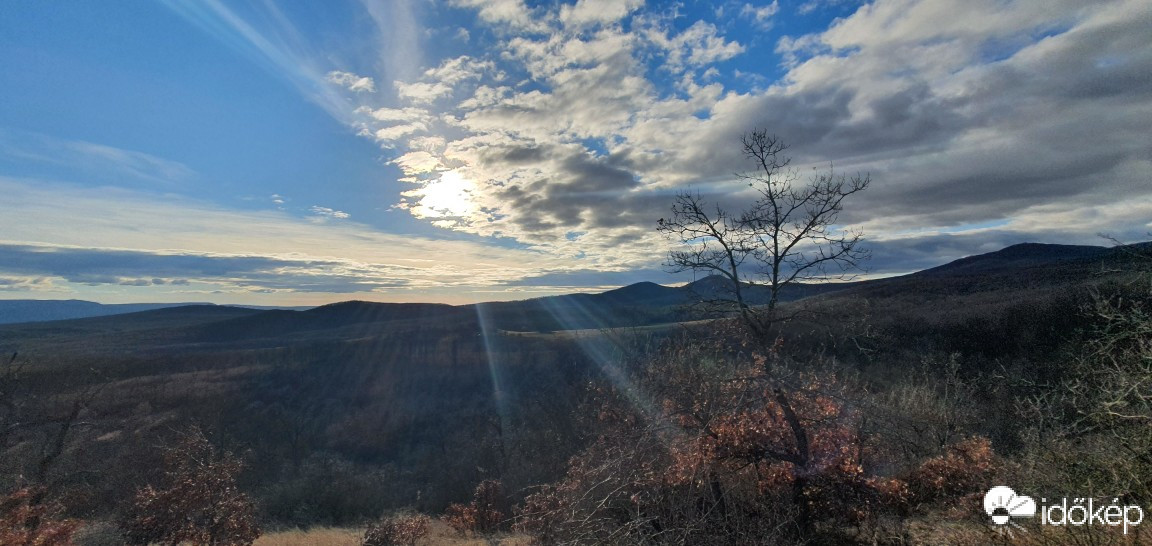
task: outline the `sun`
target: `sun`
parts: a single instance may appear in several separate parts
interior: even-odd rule
[[[473,210],[472,196],[476,186],[474,182],[465,178],[458,171],[447,171],[442,173],[438,179],[429,181],[421,188],[411,192],[413,196],[418,198],[417,204],[419,216],[428,218],[465,217],[470,215]]]

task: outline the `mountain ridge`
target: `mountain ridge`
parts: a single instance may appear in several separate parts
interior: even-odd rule
[[[229,335],[273,333],[278,334],[308,325],[330,327],[424,317],[451,316],[482,312],[511,317],[521,315],[519,320],[504,321],[518,328],[526,330],[569,326],[584,328],[615,326],[614,322],[597,316],[622,313],[635,315],[638,308],[670,308],[688,306],[703,301],[731,299],[729,280],[719,275],[710,275],[679,286],[669,286],[643,281],[598,293],[575,293],[512,301],[456,305],[429,303],[393,303],[350,300],[310,308],[236,305],[222,306],[257,310],[263,325],[259,327],[242,325],[249,315],[236,318],[237,324],[221,325],[221,329],[236,327]],[[873,280],[818,284],[792,284],[784,286],[779,300],[790,301],[832,292],[876,289],[904,279],[936,280],[985,276],[1010,277],[1022,271],[1042,271],[1069,265],[1080,265],[1065,275],[1083,274],[1087,265],[1114,261],[1132,253],[1152,252],[1152,242],[1114,247],[1036,243],[1027,242],[1008,246],[996,251],[969,256],[910,274]],[[149,312],[167,308],[217,304],[192,302],[182,303],[101,304],[82,300],[22,300],[0,300],[0,324],[70,320]],[[771,293],[766,285],[743,283],[743,300],[752,305],[766,304]],[[535,319],[556,323],[538,327],[531,324]]]

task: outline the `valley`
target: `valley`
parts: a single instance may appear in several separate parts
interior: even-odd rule
[[[246,465],[239,485],[255,499],[262,521],[273,526],[356,525],[398,508],[434,514],[467,499],[476,483],[499,479],[512,502],[519,503],[539,485],[563,478],[570,459],[606,434],[593,409],[605,403],[603,387],[631,384],[672,348],[719,344],[721,353],[737,358],[747,350],[729,346],[729,317],[691,303],[717,297],[718,282],[707,279],[679,288],[643,283],[607,292],[463,306],[345,302],[299,311],[192,305],[97,317],[0,325],[0,348],[21,372],[6,395],[21,408],[6,419],[42,423],[20,427],[4,437],[1,471],[7,476],[30,475],[74,400],[83,400],[83,409],[44,478],[65,496],[69,513],[87,519],[114,518],[133,490],[155,479],[157,449],[190,423],[202,428],[219,448],[238,455]],[[788,294],[786,308],[804,313],[781,327],[779,337],[790,362],[808,363],[878,395],[901,391],[912,377],[931,392],[952,373],[971,389],[1000,375],[1051,382],[1063,373],[1058,364],[1092,325],[1085,312],[1095,293],[1129,289],[1144,247],[1119,249],[1021,245],[906,276],[825,286],[803,286]],[[979,433],[1007,454],[1024,448],[1018,425],[974,408],[949,438]],[[975,407],[1004,407],[1021,391],[1008,388],[973,392]]]

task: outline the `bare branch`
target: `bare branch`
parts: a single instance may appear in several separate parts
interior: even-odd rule
[[[754,130],[741,137],[742,152],[755,165],[752,171],[735,175],[757,191],[758,198],[739,214],[732,214],[717,206],[714,213],[697,193],[678,193],[671,209],[671,218],[659,220],[658,230],[681,245],[670,251],[666,265],[673,271],[698,271],[722,276],[730,283],[733,296],[731,303],[747,326],[757,335],[766,334],[771,324],[783,320],[776,310],[784,287],[795,283],[851,279],[870,253],[859,246],[863,239],[862,231],[842,228],[837,222],[845,198],[866,189],[872,182],[867,174],[850,176],[838,174],[831,165],[827,171],[815,173],[805,181],[793,170],[787,169],[791,159],[783,154],[787,148],[782,140],[764,130]],[[766,285],[769,295],[767,301],[754,306],[745,295],[747,285]]]

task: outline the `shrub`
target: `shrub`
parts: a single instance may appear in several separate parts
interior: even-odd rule
[[[920,504],[939,504],[943,501],[953,501],[972,494],[981,493],[988,487],[995,470],[995,454],[988,439],[976,436],[961,441],[949,447],[945,454],[925,460],[917,469],[912,472],[907,481],[913,502]]]
[[[562,534],[565,521],[563,514],[563,510],[568,507],[568,499],[560,492],[556,486],[544,485],[536,492],[526,497],[523,505],[519,507],[518,514],[519,518],[516,524],[515,529],[533,536],[539,544],[546,545],[556,544]]]
[[[696,342],[675,345],[633,379],[634,391],[658,394],[653,404],[635,404],[625,393],[609,392],[596,403],[605,425],[601,435],[589,448],[571,460],[565,479],[526,498],[517,527],[544,543],[652,544],[683,543],[781,544],[811,540],[828,528],[834,532],[875,519],[903,494],[903,483],[871,477],[861,464],[863,446],[859,437],[860,414],[844,401],[849,388],[832,374],[811,369],[800,372],[773,354],[730,355]]]
[[[1121,498],[1147,506],[1152,500],[1152,282],[1150,277],[1140,275],[1138,282],[1101,287],[1093,296],[1093,303],[1079,318],[1087,324],[1083,338],[1063,364],[1064,372],[1060,382],[1053,385],[1039,385],[1030,396],[1019,399],[1024,419],[1033,425],[1026,433],[1026,451],[1019,459],[1023,467],[1020,483],[1027,483],[1035,494],[1061,495],[1073,490],[1079,495]]]
[[[447,508],[444,518],[445,522],[462,534],[472,533],[479,535],[489,535],[502,528],[508,515],[507,503],[499,480],[486,480],[477,485],[472,502],[465,504],[454,503]]]
[[[59,506],[54,504],[42,502],[43,491],[35,488],[21,488],[0,499],[0,544],[16,546],[43,546],[72,545],[72,537],[79,525],[78,521],[58,518]]]
[[[166,450],[164,482],[160,487],[150,485],[138,490],[121,526],[126,541],[131,544],[169,543],[176,544],[186,541],[206,545],[251,545],[260,534],[255,518],[254,506],[247,496],[237,489],[236,478],[242,467],[240,461],[230,454],[217,452],[199,428],[192,427],[176,445]]]
[[[409,514],[390,517],[368,527],[361,542],[362,546],[411,546],[428,534],[429,518],[420,514]]]

